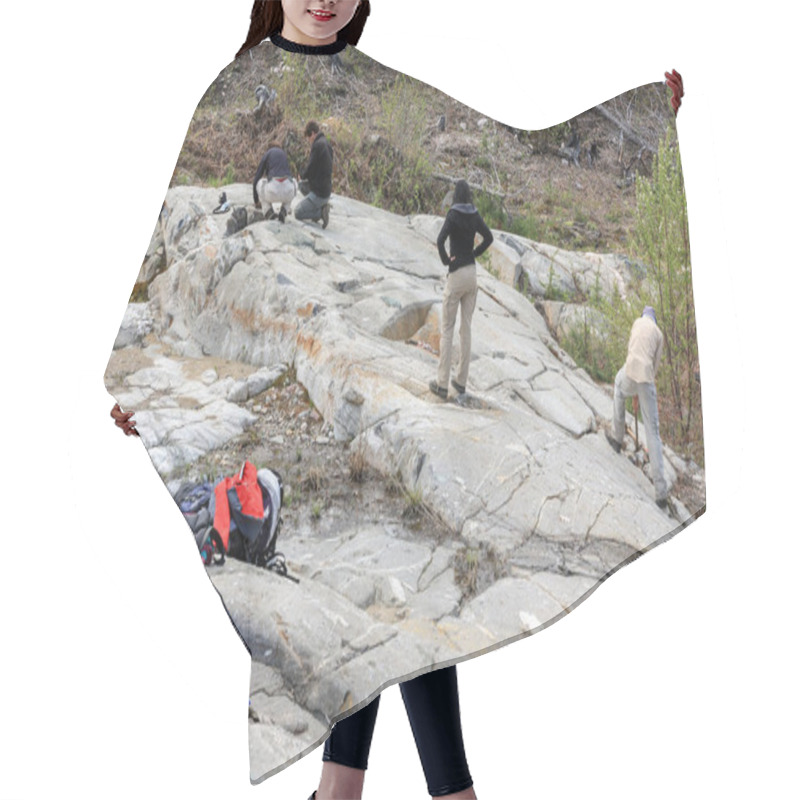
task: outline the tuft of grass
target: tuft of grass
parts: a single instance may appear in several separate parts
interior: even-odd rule
[[[430,513],[424,503],[421,489],[404,489],[403,492],[405,499],[405,506],[402,513],[403,518],[411,520],[415,520],[419,519],[427,513]]]
[[[316,492],[323,488],[327,480],[323,468],[312,466],[308,470],[302,484],[304,489]]]
[[[349,465],[349,479],[355,483],[361,483],[365,480],[368,466],[366,454],[366,445],[364,437],[362,436],[352,440],[356,447],[351,446],[348,465]]]
[[[402,496],[404,493],[404,489],[401,475],[399,473],[387,480],[387,494],[394,496]]]
[[[454,561],[454,567],[456,583],[463,593],[463,600],[468,600],[480,593],[508,573],[508,567],[505,559],[496,553],[492,546],[482,543],[477,547],[467,547],[457,552]]]

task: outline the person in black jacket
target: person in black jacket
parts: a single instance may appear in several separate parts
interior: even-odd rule
[[[270,221],[274,216],[273,203],[281,203],[281,208],[277,218],[283,223],[291,207],[291,203],[296,193],[296,185],[291,176],[291,171],[286,153],[277,143],[272,142],[260,163],[253,181],[253,190],[254,202],[257,208],[264,207],[266,219]]]
[[[471,349],[471,321],[477,298],[477,280],[475,259],[491,245],[494,237],[472,202],[472,193],[466,180],[459,180],[455,186],[453,202],[438,237],[437,244],[442,263],[449,269],[443,300],[440,356],[437,380],[430,382],[429,387],[433,393],[443,398],[447,398],[452,354],[452,342],[458,309],[461,308],[460,343],[460,354],[456,377],[452,381],[453,388],[462,395],[466,390]],[[475,233],[481,234],[482,240],[476,249],[475,244]],[[450,238],[450,253],[448,254],[444,244]]]
[[[306,181],[310,191],[304,199],[295,209],[295,217],[299,220],[309,219],[315,221],[322,220],[322,227],[326,228],[329,221],[329,201],[332,190],[332,169],[333,153],[332,148],[328,140],[320,130],[316,122],[311,121],[307,125],[305,131],[305,137],[311,144],[311,150],[308,163],[300,176],[301,180]]]

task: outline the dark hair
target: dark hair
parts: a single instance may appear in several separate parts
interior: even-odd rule
[[[453,204],[473,204],[473,198],[471,190],[467,181],[462,179],[456,182],[453,197]]]
[[[282,31],[284,22],[283,11],[280,0],[254,0],[251,16],[250,27],[245,41],[237,53],[236,57],[261,43],[265,39]],[[346,39],[348,44],[354,45],[358,43],[368,16],[370,12],[370,5],[369,0],[360,0],[353,17],[347,25],[339,31],[337,39]]]
[[[307,137],[319,133],[320,129],[319,125],[314,121],[310,121],[306,126],[304,134]]]

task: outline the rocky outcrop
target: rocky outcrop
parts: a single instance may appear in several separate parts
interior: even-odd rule
[[[587,305],[571,304],[558,301],[544,300],[538,303],[537,307],[541,309],[549,329],[560,342],[574,333],[581,335],[586,333],[596,338],[604,338],[608,332],[608,323],[600,311]]]
[[[261,220],[228,237],[225,215],[212,215],[219,190],[177,187],[169,191],[159,223],[167,267],[150,281],[148,304],[130,309],[106,378],[122,407],[136,409],[141,436],[163,478],[170,478],[248,427],[254,415],[243,405],[290,368],[343,447],[358,448],[369,465],[399,482],[407,494],[447,526],[448,540],[434,541],[378,524],[356,525],[324,540],[307,531],[286,538],[284,551],[300,585],[233,561],[209,573],[255,660],[251,705],[253,778],[260,778],[318,744],[336,716],[374,696],[385,685],[528,634],[568,612],[619,566],[673,534],[702,510],[702,502],[659,511],[640,458],[615,455],[602,434],[611,416],[611,397],[561,350],[537,308],[514,287],[522,285],[542,296],[556,285],[565,298],[585,296],[596,287],[622,293],[633,268],[624,257],[571,253],[498,232],[488,271],[480,266],[468,394],[443,402],[428,391],[439,351],[443,268],[433,246],[442,218],[400,217],[343,197],[334,197],[330,226]],[[703,481],[702,472],[667,449],[669,481]],[[503,565],[468,588],[463,568],[479,559]],[[229,202],[244,206],[252,200],[251,186],[226,186]],[[564,305],[547,310],[561,321]]]

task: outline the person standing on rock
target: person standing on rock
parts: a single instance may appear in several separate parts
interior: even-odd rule
[[[332,189],[332,175],[333,151],[330,143],[315,121],[310,121],[305,128],[305,136],[310,145],[310,155],[308,163],[300,176],[301,180],[307,181],[309,192],[294,211],[296,219],[317,221],[321,220],[323,229],[328,226],[330,206],[329,202]]]
[[[612,434],[606,433],[606,438],[615,451],[620,454],[625,432],[625,398],[634,396],[638,397],[644,424],[657,505],[662,509],[667,508],[667,486],[664,474],[663,453],[659,430],[657,395],[655,381],[663,346],[663,335],[657,324],[655,309],[646,305],[641,317],[634,322],[629,339],[626,362],[616,375],[615,382]]]
[[[253,181],[253,190],[254,202],[257,208],[265,207],[265,220],[271,220],[275,215],[272,203],[280,203],[281,207],[277,216],[280,222],[284,223],[296,193],[296,185],[291,176],[291,171],[286,153],[276,142],[272,142],[260,163]]]
[[[447,398],[452,356],[452,343],[458,309],[461,309],[460,340],[460,353],[456,376],[452,381],[453,388],[460,394],[465,394],[471,351],[471,322],[477,299],[477,282],[476,259],[493,243],[493,235],[474,205],[470,188],[466,180],[459,180],[455,187],[452,206],[448,212],[437,240],[438,251],[443,264],[449,268],[442,306],[442,322],[440,356],[437,379],[429,383],[430,390],[439,397]],[[475,233],[481,234],[482,240],[476,249],[475,244]],[[450,243],[450,254],[446,251],[445,244],[449,237]]]

